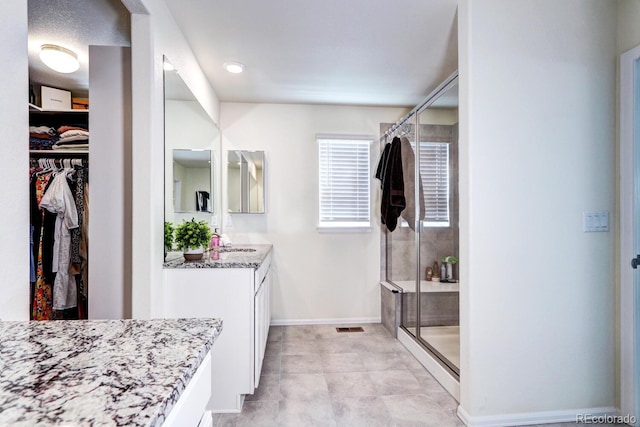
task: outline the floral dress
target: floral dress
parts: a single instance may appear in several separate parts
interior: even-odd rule
[[[42,214],[40,230],[40,238],[37,243],[38,247],[36,270],[36,280],[34,290],[32,312],[32,320],[48,320],[52,319],[53,312],[52,307],[52,288],[51,283],[46,283],[43,264],[43,241],[42,237],[44,234],[44,211],[40,211],[40,216]],[[39,205],[52,174],[44,174],[35,177],[36,204]]]

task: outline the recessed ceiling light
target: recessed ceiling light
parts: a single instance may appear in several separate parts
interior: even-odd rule
[[[71,73],[77,71],[80,65],[79,63],[77,54],[70,50],[60,46],[51,44],[43,44],[41,48],[39,55],[44,64],[55,71],[61,73]]]
[[[241,73],[244,71],[245,67],[242,63],[236,62],[227,62],[223,64],[224,69],[228,72],[230,73],[237,74]]]

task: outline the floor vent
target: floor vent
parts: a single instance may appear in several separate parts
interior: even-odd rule
[[[355,332],[364,332],[364,329],[361,327],[337,327],[336,330],[338,333]]]

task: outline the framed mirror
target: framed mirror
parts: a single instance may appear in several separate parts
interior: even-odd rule
[[[179,71],[173,68],[165,57],[164,85],[165,145],[164,172],[165,206],[164,218],[175,225],[192,218],[214,224],[221,209],[220,172],[221,135],[217,126],[198,101],[181,77]]]
[[[229,150],[227,156],[227,205],[229,213],[265,213],[265,165],[266,167],[265,154],[263,151],[253,151]]]

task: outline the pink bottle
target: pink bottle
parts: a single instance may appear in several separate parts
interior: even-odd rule
[[[215,229],[213,234],[212,235],[210,247],[211,249],[211,259],[215,260],[219,260],[219,255],[220,237],[217,231],[217,229]]]

